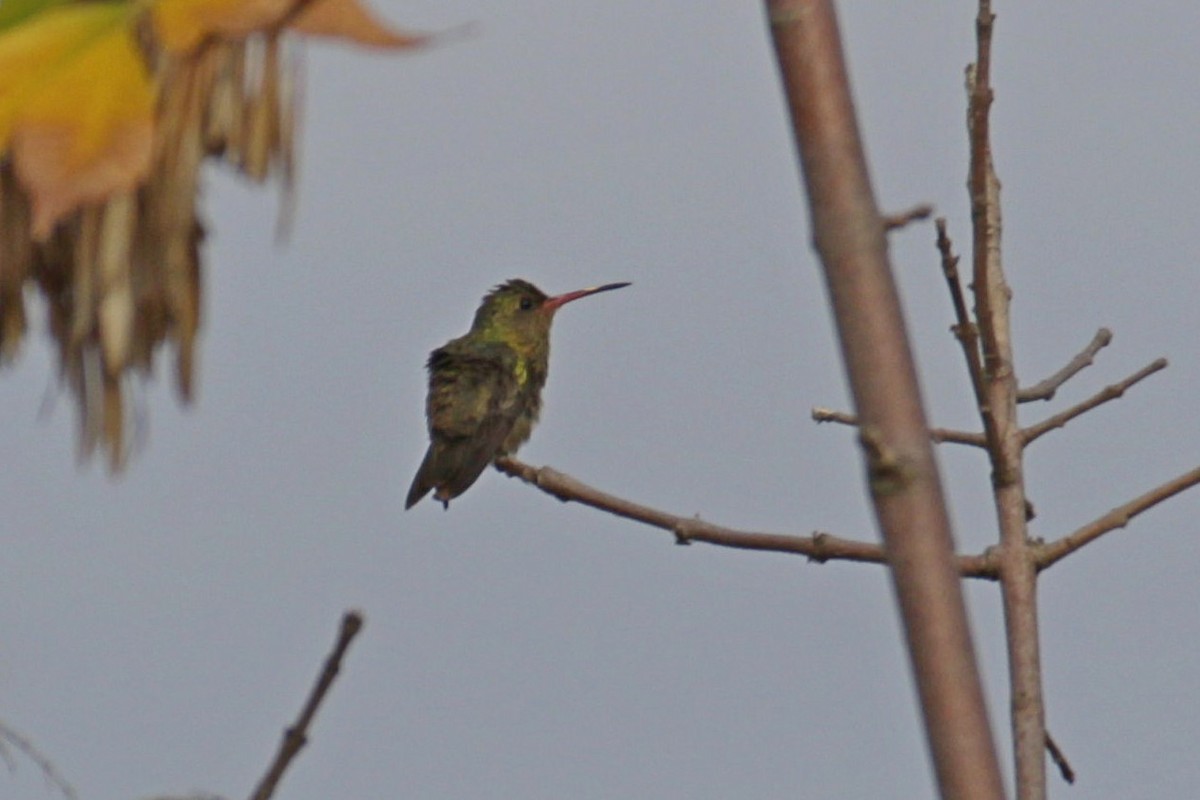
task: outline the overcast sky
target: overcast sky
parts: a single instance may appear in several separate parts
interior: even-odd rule
[[[309,48],[303,171],[295,236],[274,246],[275,195],[209,173],[206,297],[198,403],[179,409],[166,371],[143,390],[149,441],[121,479],[74,463],[74,414],[65,396],[45,421],[37,415],[54,370],[41,330],[0,380],[4,559],[0,560],[0,718],[34,740],[87,800],[199,791],[247,796],[309,688],[345,608],[362,608],[368,621],[279,798],[919,798],[934,790],[888,580],[882,569],[674,544],[669,535],[550,498],[490,470],[446,512],[428,501],[405,513],[402,499],[425,448],[423,363],[429,350],[466,331],[481,294],[501,280],[524,276],[550,293],[626,279],[633,287],[572,304],[557,318],[544,418],[520,456],[655,507],[749,529],[874,538],[852,432],[810,422],[810,408],[848,403],[760,3],[512,0],[393,0],[375,5],[394,22],[431,30],[476,21],[475,37],[399,58],[322,45]],[[1056,370],[1105,325],[1115,340],[1053,403],[1021,408],[1031,423],[1166,355],[1172,368],[1031,448],[1027,470],[1036,537],[1054,538],[1198,463],[1197,349],[1200,6],[1180,0],[1147,4],[997,3],[995,154],[1003,186],[1005,262],[1012,287],[1018,374],[1027,385]],[[1051,797],[1189,797],[1200,782],[1200,619],[1198,494],[1185,494],[1046,573],[1039,592],[1048,723],[1080,775],[1074,790],[1052,779]],[[963,68],[974,52],[971,2],[843,3],[843,30],[877,193],[885,210],[934,202],[961,251],[968,245]],[[894,234],[892,250],[934,424],[977,426],[929,224]],[[996,539],[983,454],[941,447],[960,549],[977,552]],[[968,594],[994,721],[1008,765],[1007,681],[997,587],[972,584]],[[0,797],[50,797],[37,768],[19,758],[15,774],[0,773]]]

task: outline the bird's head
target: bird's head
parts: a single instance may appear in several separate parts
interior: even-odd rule
[[[496,287],[483,298],[472,325],[472,334],[498,339],[524,354],[532,353],[546,346],[552,321],[556,311],[566,303],[594,294],[628,286],[628,283],[613,283],[550,297],[526,280],[512,279]]]

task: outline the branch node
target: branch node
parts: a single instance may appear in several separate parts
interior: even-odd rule
[[[284,729],[284,738],[287,748],[294,753],[297,753],[308,744],[308,738],[303,731],[294,726],[289,726]]]
[[[684,546],[691,546],[694,533],[690,530],[692,526],[692,521],[699,521],[699,515],[697,514],[690,520],[681,519],[672,529],[677,545]]]
[[[881,495],[890,495],[903,491],[909,483],[908,471],[895,451],[885,442],[879,430],[873,426],[860,426],[859,441],[867,456],[869,482],[873,493]]]
[[[811,563],[823,564],[827,562],[828,556],[826,549],[830,536],[828,533],[820,531],[814,531],[811,537],[813,548],[812,552],[807,556],[807,560]]]

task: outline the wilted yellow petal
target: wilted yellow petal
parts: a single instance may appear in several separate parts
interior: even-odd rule
[[[278,22],[295,4],[297,0],[157,0],[152,8],[155,31],[164,47],[174,52],[189,51],[211,34],[231,38],[242,37]]]
[[[127,4],[93,3],[54,8],[0,35],[0,152],[11,147],[16,172],[33,200],[35,237],[45,238],[58,220],[82,203],[103,198],[118,190],[133,188],[145,175],[151,162],[153,89],[131,31],[131,6]]]
[[[370,11],[356,0],[313,0],[303,8],[289,27],[302,33],[342,38],[364,45],[388,48],[414,47],[429,43],[430,36],[423,34],[413,34],[395,30],[378,21]]]

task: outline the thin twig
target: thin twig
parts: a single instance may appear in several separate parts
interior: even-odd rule
[[[1133,518],[1160,503],[1200,482],[1200,466],[1175,478],[1112,510],[1065,536],[1050,543],[1041,545],[1036,552],[1036,565],[1039,570],[1045,569],[1108,532],[1126,526]]]
[[[938,428],[930,428],[929,432],[930,438],[934,443],[952,443],[984,448],[988,447],[983,434],[952,429]],[[857,416],[852,414],[822,407],[814,407],[811,413],[813,420],[819,423],[831,422],[854,427],[859,426],[859,420]]]
[[[361,612],[350,611],[345,613],[341,621],[338,638],[333,649],[325,660],[322,670],[295,722],[286,729],[279,749],[268,770],[251,796],[251,800],[268,800],[291,762],[307,742],[307,734],[311,723],[340,669],[342,660],[351,642],[365,624]]]
[[[0,721],[0,748],[4,753],[11,769],[16,767],[7,752],[7,747],[12,747],[34,763],[42,772],[47,782],[54,786],[67,800],[76,800],[77,796],[72,785],[61,776],[52,762],[28,739],[4,723]]]
[[[741,531],[707,522],[695,517],[684,517],[645,506],[598,490],[550,467],[535,467],[510,457],[496,459],[495,466],[499,471],[516,478],[564,502],[576,502],[673,533],[677,544],[701,542],[723,547],[803,555],[811,562],[822,563],[839,560],[863,563],[886,563],[886,553],[879,544],[841,538],[821,531],[808,536]],[[995,580],[999,572],[991,550],[981,554],[956,557],[960,576]]]
[[[1017,400],[1020,403],[1042,400],[1049,400],[1053,398],[1058,388],[1077,373],[1094,363],[1094,359],[1098,351],[1112,342],[1112,332],[1106,328],[1101,328],[1086,347],[1066,364],[1062,369],[1036,384],[1018,391]]]
[[[882,215],[881,219],[887,232],[894,231],[905,227],[913,222],[926,219],[933,214],[934,209],[931,204],[919,204],[899,213]]]
[[[1160,358],[1120,382],[1108,386],[1082,402],[1029,427],[1021,430],[1022,442],[1027,445],[1052,430],[1062,427],[1075,418],[1109,401],[1120,398],[1129,388],[1153,374],[1168,367],[1168,359]]]
[[[1065,755],[1047,730],[1045,736],[1045,747],[1052,761],[1058,768],[1061,776],[1066,783],[1070,784],[1074,784],[1076,775]]]
[[[968,310],[958,269],[959,257],[953,251],[953,245],[947,234],[947,224],[945,218],[938,218],[935,222],[937,234],[936,244],[940,255],[942,269],[952,301],[956,321],[951,330],[963,351],[977,405],[981,410],[986,407],[987,399],[980,349],[978,329]],[[989,440],[986,430],[982,438],[986,447]],[[990,415],[982,414],[985,425]]]
[[[993,325],[992,303],[1004,299],[1004,295],[994,295],[992,283],[1003,279],[993,274],[988,264],[999,252],[998,229],[998,180],[995,173],[990,146],[990,109],[994,99],[990,78],[992,33],[995,18],[989,0],[979,0],[976,22],[977,60],[967,68],[968,124],[970,159],[968,186],[971,206],[973,249],[972,280],[976,302],[975,317],[979,322],[984,371],[984,375],[994,375],[999,369],[999,347]]]

